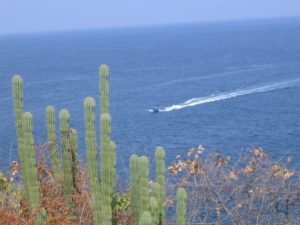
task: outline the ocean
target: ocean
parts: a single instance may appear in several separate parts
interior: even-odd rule
[[[36,143],[46,143],[45,107],[52,104],[56,109],[56,115],[63,108],[69,109],[71,116],[71,126],[79,131],[79,154],[84,162],[85,154],[83,103],[86,96],[95,97],[97,104],[97,115],[99,115],[99,80],[98,69],[101,64],[107,64],[110,69],[110,109],[112,117],[112,139],[117,143],[118,167],[120,176],[127,176],[129,158],[131,154],[146,155],[153,158],[155,146],[162,146],[166,149],[167,165],[171,164],[176,155],[185,155],[190,148],[203,145],[208,152],[218,151],[225,155],[235,156],[241,151],[260,146],[274,159],[278,160],[287,155],[291,155],[296,166],[300,159],[300,18],[280,19],[217,22],[205,23],[74,31],[5,35],[0,36],[0,166],[4,171],[8,166],[10,161],[18,158],[11,90],[11,79],[14,74],[22,75],[24,82],[24,110],[32,112],[34,117],[34,133]],[[150,113],[149,108],[159,106],[163,109],[158,113]],[[99,137],[99,116],[97,116],[97,136]],[[57,132],[59,126],[57,117]]]

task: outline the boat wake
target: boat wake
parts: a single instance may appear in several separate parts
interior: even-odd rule
[[[299,82],[300,82],[300,79],[295,79],[293,80],[285,81],[271,84],[263,86],[248,88],[231,92],[226,92],[215,95],[207,96],[208,97],[193,98],[184,102],[184,103],[167,107],[164,108],[159,111],[163,112],[166,112],[185,108],[207,103],[222,100],[233,98],[240,96],[242,96],[257,93],[266,92],[278,89],[281,89],[295,85]]]

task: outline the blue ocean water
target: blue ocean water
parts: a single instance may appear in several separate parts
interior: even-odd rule
[[[83,103],[86,96],[96,97],[99,112],[99,96],[98,71],[99,65],[105,63],[110,67],[110,108],[112,116],[112,138],[117,144],[119,170],[125,173],[131,153],[152,155],[155,147],[160,145],[166,148],[168,164],[172,162],[177,154],[184,154],[189,148],[203,145],[207,151],[218,151],[228,155],[234,155],[239,152],[253,147],[262,146],[268,154],[277,159],[287,154],[292,155],[296,163],[300,159],[300,18],[290,19],[263,20],[183,25],[126,28],[12,35],[0,36],[0,168],[6,168],[11,160],[18,159],[11,89],[11,79],[14,74],[22,74],[24,81],[24,109],[34,114],[34,131],[36,143],[46,142],[45,107],[52,104],[58,111],[66,107],[71,112],[71,126],[78,130],[81,159],[85,157]],[[163,106],[164,112],[151,113],[146,110],[154,106]],[[97,116],[97,129],[99,130],[99,120]]]

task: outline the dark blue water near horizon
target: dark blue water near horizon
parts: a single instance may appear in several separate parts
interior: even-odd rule
[[[230,156],[253,147],[262,146],[268,154],[277,159],[288,153],[293,156],[295,163],[300,159],[300,19],[263,20],[150,27],[111,29],[0,36],[0,168],[7,168],[9,161],[18,159],[13,109],[11,94],[11,79],[14,74],[21,74],[24,80],[24,110],[32,112],[34,116],[34,133],[37,144],[46,142],[45,108],[52,104],[58,111],[66,107],[71,113],[71,126],[78,130],[81,159],[85,157],[83,103],[86,96],[96,97],[99,114],[99,104],[98,71],[99,65],[105,63],[110,67],[110,107],[112,118],[112,138],[117,144],[119,172],[126,170],[131,153],[153,155],[153,150],[160,145],[166,148],[168,164],[172,162],[177,154],[184,154],[189,148],[203,145],[207,151],[218,151]],[[146,111],[149,107],[158,105],[166,107],[169,111],[154,114]],[[99,121],[97,116],[97,130]]]

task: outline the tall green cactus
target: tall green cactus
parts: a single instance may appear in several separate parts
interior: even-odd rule
[[[160,194],[159,199],[157,199],[159,207],[160,215],[160,221],[163,225],[165,218],[165,175],[165,150],[161,147],[157,147],[155,151],[156,165],[156,179],[160,186]]]
[[[139,157],[136,155],[132,155],[130,158],[131,181],[132,196],[131,197],[133,211],[135,220],[135,224],[139,224],[140,218],[142,213],[149,210],[149,190],[148,186],[149,180],[149,173],[148,169],[149,165],[148,158],[144,156]]]
[[[153,220],[151,215],[150,212],[146,211],[141,215],[141,217],[139,221],[139,225],[153,225]]]
[[[185,225],[186,223],[186,203],[187,195],[186,191],[182,188],[179,188],[177,191],[176,197],[177,201],[176,214],[176,225]]]
[[[150,210],[152,217],[153,221],[153,225],[157,225],[161,224],[160,221],[159,208],[158,203],[155,197],[151,196],[149,199],[149,204]]]
[[[140,193],[139,186],[139,174],[138,169],[139,169],[138,165],[138,161],[139,159],[137,155],[133,154],[130,158],[130,170],[131,188],[131,203],[135,220],[135,224],[138,224],[139,221],[137,220],[139,213],[140,208],[139,207],[139,191]]]
[[[84,102],[85,127],[86,145],[87,150],[87,154],[88,170],[92,201],[93,219],[95,224],[101,224],[101,217],[100,188],[100,183],[98,175],[97,158],[97,145],[96,141],[95,122],[95,100],[91,97],[87,97]]]
[[[26,190],[28,203],[31,210],[35,210],[39,204],[40,198],[40,194],[38,177],[36,165],[35,151],[34,142],[33,132],[32,117],[32,113],[26,112],[23,116],[23,121],[22,125],[23,129],[23,147],[24,153],[26,159],[23,165],[23,176]],[[45,222],[45,217],[44,212],[37,214],[35,220],[35,224],[41,224]]]
[[[140,209],[140,213],[139,218],[140,218],[142,212],[150,210],[149,209],[149,186],[148,188],[149,180],[149,165],[148,158],[144,156],[141,156],[138,161],[139,180],[140,200],[139,198],[140,203],[139,205]]]
[[[100,100],[101,104],[100,108],[101,110],[101,114],[105,113],[109,113],[109,76],[109,70],[108,66],[103,64],[104,65],[101,65],[99,70],[100,76]]]
[[[12,91],[14,107],[16,122],[16,131],[18,143],[19,153],[19,157],[22,165],[24,162],[24,154],[22,149],[23,139],[22,140],[23,134],[22,128],[23,112],[23,81],[21,76],[19,75],[15,75],[12,79]]]
[[[61,175],[61,171],[59,155],[56,139],[55,122],[55,108],[52,106],[48,106],[46,109],[46,117],[47,129],[47,133],[49,145],[51,162],[52,162],[52,167],[55,179],[57,180],[60,176]]]
[[[111,207],[113,190],[112,183],[112,172],[114,169],[112,164],[111,163],[112,159],[109,157],[112,157],[111,149],[110,145],[111,145],[110,135],[111,131],[111,118],[109,114],[104,112],[101,116],[101,200],[102,206],[101,215],[102,213],[101,220],[101,224],[105,225],[106,224],[111,224],[112,218],[112,209]]]
[[[72,159],[71,148],[70,143],[71,145],[70,134],[70,127],[69,123],[70,117],[68,110],[64,109],[62,110],[61,110],[59,114],[60,124],[61,141],[62,149],[63,166],[64,176],[64,193],[66,200],[70,202],[72,201],[72,197],[74,185],[73,180]]]

